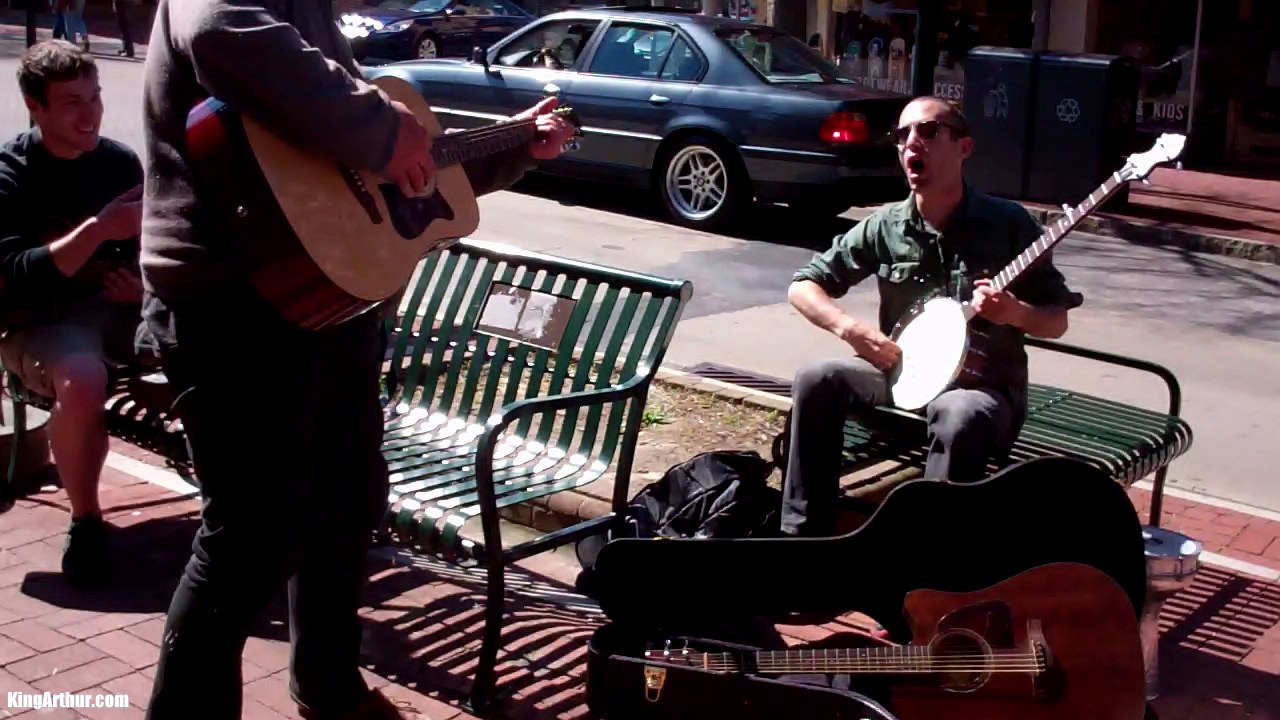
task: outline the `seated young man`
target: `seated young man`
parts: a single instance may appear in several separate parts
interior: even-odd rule
[[[1027,360],[1023,339],[1026,334],[1053,339],[1066,332],[1068,310],[1081,304],[1083,298],[1070,290],[1049,256],[1004,291],[995,291],[989,280],[1041,235],[1041,227],[1020,204],[983,194],[963,181],[963,164],[975,147],[962,114],[943,99],[921,96],[903,108],[895,134],[899,155],[911,192],[906,201],[878,209],[796,273],[788,293],[791,304],[811,323],[836,335],[851,347],[850,356],[815,362],[799,370],[794,380],[788,461],[785,470],[782,530],[795,535],[828,535],[834,533],[845,418],[890,403],[887,374],[901,358],[901,350],[888,336],[915,300],[938,290],[959,301],[972,301],[978,316],[970,324],[971,345],[988,355],[983,377],[961,383],[936,397],[926,408],[929,443],[925,477],[962,482],[980,480],[990,459],[1010,450],[1026,418]],[[833,301],[874,274],[881,299],[878,322],[854,319]]]
[[[30,47],[22,58],[18,73],[19,86],[35,124],[0,148],[0,332],[0,351],[5,367],[17,374],[25,386],[54,400],[48,431],[53,458],[71,506],[71,522],[62,562],[63,573],[73,582],[104,580],[107,575],[106,534],[96,491],[108,448],[104,409],[108,378],[107,361],[133,364],[135,336],[141,324],[141,285],[138,267],[142,171],[139,158],[125,146],[99,136],[103,108],[97,69],[92,55],[63,40],[53,40]]]

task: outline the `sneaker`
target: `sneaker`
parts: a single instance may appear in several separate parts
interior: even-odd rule
[[[62,559],[62,573],[72,585],[88,587],[103,584],[109,575],[109,562],[107,527],[100,514],[73,520],[68,530],[66,543]]]
[[[311,708],[299,706],[299,714],[305,720],[412,720],[431,720],[406,701],[392,700],[377,690],[371,690],[363,701],[355,708],[349,712],[340,716],[325,715]]]

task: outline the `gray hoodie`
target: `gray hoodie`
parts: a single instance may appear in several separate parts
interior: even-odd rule
[[[232,282],[243,282],[245,270],[218,249],[222,225],[205,196],[195,190],[201,178],[195,176],[184,153],[188,112],[210,94],[250,115],[303,148],[343,164],[370,170],[382,169],[392,155],[398,119],[383,93],[362,81],[348,45],[335,24],[331,0],[159,0],[147,54],[143,108],[147,154],[141,254],[144,287],[158,297],[169,302],[206,296]],[[521,148],[465,165],[477,195],[508,187],[534,164],[526,149]]]

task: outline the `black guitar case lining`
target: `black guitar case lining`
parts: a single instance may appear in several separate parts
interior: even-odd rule
[[[1100,569],[1119,583],[1139,616],[1146,598],[1146,564],[1140,520],[1124,489],[1105,474],[1080,461],[1067,458],[1040,458],[1013,465],[978,483],[963,485],[917,479],[896,487],[861,529],[834,538],[738,539],[616,539],[603,546],[597,559],[593,591],[611,623],[599,629],[589,642],[588,705],[603,718],[780,717],[804,703],[806,718],[893,717],[869,700],[850,693],[749,676],[733,677],[686,668],[666,667],[664,689],[655,701],[645,699],[643,650],[674,636],[700,636],[703,629],[766,617],[781,618],[792,612],[835,615],[858,610],[878,620],[899,644],[912,639],[902,611],[905,595],[916,588],[973,593],[1050,562],[1078,562]]]

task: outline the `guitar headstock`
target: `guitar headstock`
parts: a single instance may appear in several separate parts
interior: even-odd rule
[[[563,150],[565,152],[571,152],[579,149],[581,143],[576,139],[584,136],[581,121],[572,107],[566,106],[554,108],[551,113],[562,117],[573,126],[574,130],[573,134],[570,140],[565,143]]]
[[[1169,133],[1164,133],[1156,141],[1152,148],[1146,152],[1131,154],[1119,172],[1124,181],[1138,181],[1145,180],[1158,166],[1173,163],[1182,153],[1187,139],[1183,134]]]
[[[674,664],[697,665],[702,665],[702,657],[700,653],[696,655],[689,650],[687,641],[680,647],[672,648],[672,640],[666,640],[662,650],[652,649],[644,651],[644,659],[649,660],[666,662]]]

